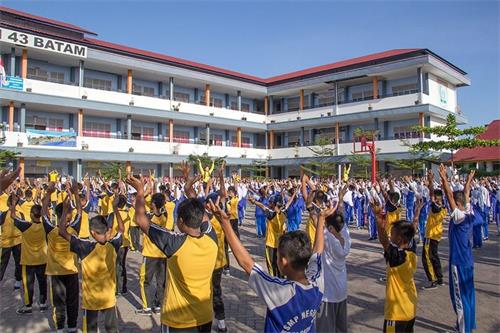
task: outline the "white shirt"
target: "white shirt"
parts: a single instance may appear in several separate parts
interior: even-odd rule
[[[325,227],[325,245],[324,252],[322,256],[322,262],[324,273],[324,287],[323,302],[338,303],[346,299],[348,294],[347,281],[346,258],[350,251],[351,244],[351,240],[348,228],[344,226],[340,233],[344,239],[344,246],[342,246],[339,240],[330,232]]]
[[[353,201],[352,195],[352,191],[351,190],[347,190],[343,198],[343,202],[346,204],[347,204],[352,207],[354,206]]]

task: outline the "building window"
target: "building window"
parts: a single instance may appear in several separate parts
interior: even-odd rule
[[[410,84],[395,86],[392,87],[392,95],[395,96],[405,95],[410,94],[417,93],[417,86],[415,82],[414,84]]]
[[[112,82],[109,80],[100,79],[88,77],[84,77],[84,86],[88,88],[110,91],[112,90]]]
[[[149,127],[137,126],[133,126],[132,128],[131,139],[134,140],[153,141],[154,139],[154,128]],[[127,134],[126,131],[125,134]]]
[[[288,105],[288,111],[298,111],[300,106],[300,97],[292,97],[294,98],[289,98],[287,99]]]
[[[322,91],[317,94],[318,103],[318,107],[320,107],[329,106],[334,104],[334,95],[332,92],[328,91]]]
[[[84,124],[83,132],[83,136],[93,137],[110,138],[111,136],[111,125],[106,123],[90,121],[85,121]]]
[[[411,128],[413,126],[404,126],[400,127],[394,127],[394,139],[406,139],[419,138],[419,133]]]
[[[250,105],[247,103],[241,103],[241,111],[246,112],[250,112]],[[231,109],[234,110],[238,110],[238,106],[237,102],[233,102],[235,101],[231,102]]]
[[[155,93],[154,88],[150,87],[142,86],[134,83],[133,86],[133,94],[136,95],[141,95],[145,96],[154,97]]]
[[[50,71],[50,72],[44,69],[37,67],[29,67],[27,73],[27,78],[36,80],[52,82],[59,83],[64,83],[64,73],[55,71]]]
[[[34,116],[28,116],[26,119],[26,128],[34,129],[38,130],[59,131],[64,131],[64,120],[60,118],[49,118]]]
[[[352,93],[352,101],[354,102],[368,100],[373,99],[373,90],[364,90],[366,91],[356,92]]]
[[[189,103],[189,94],[177,92],[175,92],[174,95],[174,100],[177,101],[182,102]]]
[[[173,142],[178,143],[189,143],[189,131],[180,131],[174,130],[174,135]]]

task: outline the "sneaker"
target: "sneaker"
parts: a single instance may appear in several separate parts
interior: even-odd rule
[[[425,286],[424,286],[420,289],[425,290],[430,290],[437,289],[437,282],[431,282],[429,285]]]
[[[14,290],[20,290],[21,286],[21,281],[15,281],[14,286]]]
[[[43,313],[44,312],[48,309],[48,305],[45,303],[40,304],[39,302],[39,311]]]
[[[136,309],[135,312],[136,314],[146,316],[151,316],[152,314],[152,310],[149,308],[145,308],[147,309],[141,308],[143,309]]]
[[[32,314],[32,307],[23,306],[19,308],[16,311],[17,314],[22,315]]]
[[[377,280],[380,282],[384,283],[388,280],[387,279],[386,277],[382,277]]]
[[[438,280],[437,282],[438,286],[443,286],[444,285],[444,281],[442,280]]]
[[[154,307],[153,310],[154,313],[157,314],[161,314],[161,308],[159,307]]]

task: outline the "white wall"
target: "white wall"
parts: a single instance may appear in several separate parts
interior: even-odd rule
[[[452,112],[456,112],[457,100],[456,87],[449,83],[445,81],[430,73],[429,74],[429,94],[428,103],[432,104]]]

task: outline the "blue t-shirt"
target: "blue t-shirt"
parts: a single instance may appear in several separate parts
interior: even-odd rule
[[[266,215],[265,211],[261,208],[257,206],[255,206],[255,216],[266,216]],[[264,197],[260,197],[257,201],[261,203],[265,206],[267,207],[269,205],[269,201],[268,199]]]
[[[448,235],[449,239],[449,258],[450,264],[457,266],[469,267],[473,267],[472,246],[472,230],[474,219],[474,215],[469,205],[465,213],[457,208],[451,214],[451,219],[449,225],[449,231]]]
[[[297,282],[271,276],[262,270],[258,264],[255,264],[249,278],[249,287],[266,303],[267,307],[264,332],[315,332],[315,319],[321,303],[324,290],[323,273],[321,266],[321,255],[317,253],[311,256],[306,271],[306,276],[310,285],[303,285]]]

